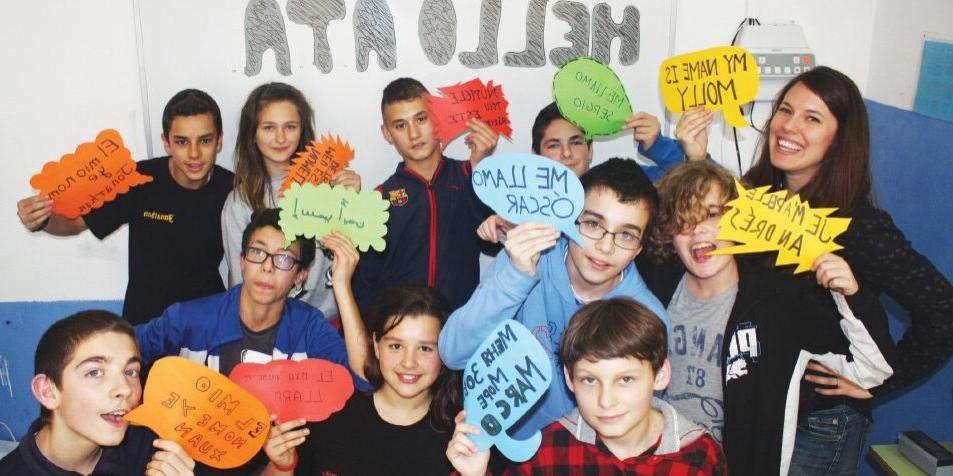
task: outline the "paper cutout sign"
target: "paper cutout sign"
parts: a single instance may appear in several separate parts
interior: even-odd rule
[[[117,195],[128,192],[130,188],[153,181],[152,177],[143,175],[136,171],[136,165],[118,132],[112,129],[106,129],[97,134],[95,141],[79,144],[74,153],[63,155],[59,162],[47,162],[39,174],[33,175],[29,182],[31,186],[53,200],[52,213],[74,219],[100,207],[105,203],[115,199]]]
[[[328,135],[321,137],[321,141],[312,140],[308,146],[293,159],[286,176],[280,188],[281,194],[293,183],[303,184],[308,183],[316,184],[329,183],[334,175],[345,169],[354,156],[354,151],[347,142],[342,142],[340,137]]]
[[[370,247],[382,252],[386,244],[384,238],[387,232],[386,223],[389,217],[389,202],[383,199],[380,192],[374,190],[357,192],[342,186],[331,187],[327,184],[314,185],[293,183],[279,201],[279,223],[285,235],[285,245],[290,245],[297,235],[319,239],[333,231],[339,231],[349,238],[355,246],[362,251],[367,251]]]
[[[743,48],[735,46],[722,46],[671,57],[661,64],[659,72],[659,91],[668,110],[675,113],[680,113],[696,107],[703,106],[712,111],[722,111],[727,123],[734,127],[744,127],[748,125],[740,110],[740,106],[756,98],[759,83],[758,66],[753,56]]]
[[[480,434],[468,436],[481,451],[495,445],[510,460],[519,462],[528,460],[535,454],[541,442],[541,434],[539,430],[526,440],[514,440],[506,431],[532,408],[543,396],[549,388],[552,377],[552,364],[547,352],[525,326],[515,320],[507,320],[500,323],[480,345],[468,361],[464,370],[464,408],[466,412],[466,422],[480,428]]]
[[[279,421],[286,421],[296,418],[304,418],[309,421],[323,421],[333,413],[341,410],[354,391],[351,375],[345,367],[332,362],[320,359],[306,359],[301,361],[287,360],[274,360],[266,364],[242,363],[234,367],[229,378],[262,401],[270,413],[278,416]]]
[[[810,270],[812,264],[820,255],[844,248],[832,240],[848,229],[851,218],[829,217],[837,208],[811,208],[807,202],[802,202],[797,194],[786,199],[787,191],[768,193],[770,186],[746,189],[736,181],[737,198],[725,204],[730,208],[720,219],[717,239],[741,244],[715,251],[710,255],[749,253],[778,250],[777,266],[792,264],[798,265],[794,272],[799,273]]]
[[[537,155],[525,153],[493,154],[483,159],[472,172],[471,179],[476,194],[484,203],[505,219],[515,224],[536,221],[548,223],[565,234],[581,246],[585,246],[575,224],[575,220],[583,209],[585,194],[582,184],[574,173],[559,162]]]
[[[472,118],[480,119],[497,133],[511,140],[512,130],[508,114],[508,102],[503,93],[501,85],[494,85],[492,80],[486,85],[478,77],[465,83],[459,83],[455,85],[438,88],[443,97],[429,94],[427,102],[437,137],[441,144],[442,151],[456,137],[466,130],[466,122]]]
[[[561,115],[584,131],[587,141],[594,136],[612,135],[620,131],[628,117],[632,115],[632,109],[623,85],[615,72],[594,58],[581,57],[568,62],[559,69],[554,77],[552,86],[554,98]]]
[[[134,424],[147,426],[164,439],[175,441],[196,461],[217,468],[234,468],[250,460],[263,446],[269,434],[269,414],[262,402],[223,375],[196,362],[180,357],[166,357],[156,361],[149,373],[144,393],[143,404],[125,415],[124,419]]]

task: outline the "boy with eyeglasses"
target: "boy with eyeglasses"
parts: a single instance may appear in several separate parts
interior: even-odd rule
[[[171,305],[161,316],[146,324],[137,326],[136,333],[143,363],[147,365],[159,357],[177,355],[199,362],[225,375],[241,362],[266,363],[274,359],[292,359],[321,358],[349,367],[358,375],[363,375],[364,351],[363,333],[345,332],[346,346],[335,329],[329,325],[320,311],[304,302],[287,297],[291,288],[307,279],[308,267],[315,255],[315,242],[300,235],[286,248],[277,209],[266,209],[254,213],[243,234],[241,261],[242,283],[223,293]],[[336,259],[332,267],[338,279],[349,279],[356,261],[345,263],[346,252],[335,253]],[[333,235],[339,240],[329,246],[336,251],[343,237]],[[368,389],[366,382],[355,376],[355,383]],[[335,287],[335,292],[349,292],[348,286]]]
[[[502,320],[515,319],[528,327],[550,354],[554,378],[543,400],[514,429],[516,438],[525,438],[572,410],[576,405],[563,380],[558,352],[560,338],[572,315],[585,303],[615,296],[629,297],[643,304],[667,325],[668,318],[664,308],[646,286],[632,262],[642,249],[642,239],[649,231],[657,200],[655,188],[636,162],[614,158],[589,170],[580,178],[586,193],[584,207],[577,221],[585,246],[570,241],[549,225],[530,222],[515,227],[507,233],[506,252],[498,256],[467,303],[452,314],[440,334],[438,348],[442,359],[449,368],[462,368],[481,342]]]

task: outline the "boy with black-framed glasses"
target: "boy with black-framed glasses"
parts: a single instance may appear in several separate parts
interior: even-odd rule
[[[583,304],[600,299],[621,296],[632,298],[646,306],[667,325],[668,318],[664,308],[642,281],[633,261],[642,249],[641,240],[648,233],[656,207],[657,195],[654,187],[637,163],[631,160],[613,158],[589,170],[580,178],[586,193],[583,210],[577,219],[585,246],[570,241],[547,224],[529,222],[518,226],[507,232],[506,252],[499,255],[468,302],[452,314],[440,335],[438,349],[445,364],[450,368],[461,369],[480,343],[499,322],[513,318],[528,327],[551,355],[554,378],[544,399],[514,429],[516,438],[525,438],[575,408],[575,403],[563,380],[558,353],[559,340],[571,317]]]

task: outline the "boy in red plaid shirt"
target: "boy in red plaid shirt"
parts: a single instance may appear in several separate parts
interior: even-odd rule
[[[653,313],[634,300],[619,297],[587,304],[574,314],[561,340],[560,350],[567,387],[575,394],[578,408],[543,429],[541,447],[532,459],[506,468],[505,475],[527,475],[585,474],[590,475],[727,475],[725,457],[718,443],[702,428],[679,416],[674,408],[653,396],[653,392],[665,389],[669,382],[671,369],[667,356],[667,340],[665,326]],[[487,474],[489,451],[479,452],[466,435],[479,433],[479,429],[463,422],[465,413],[458,414],[456,430],[447,450],[448,459],[463,476]]]

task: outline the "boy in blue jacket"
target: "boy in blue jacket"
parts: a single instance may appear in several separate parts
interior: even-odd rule
[[[516,438],[525,438],[572,410],[576,405],[563,380],[558,350],[560,338],[571,317],[583,304],[600,299],[622,296],[632,298],[646,306],[667,325],[668,319],[663,306],[648,289],[632,262],[642,249],[642,239],[649,231],[657,200],[655,188],[635,161],[613,158],[589,170],[581,179],[586,195],[583,209],[576,222],[586,247],[570,241],[549,225],[530,222],[515,227],[506,235],[505,252],[498,256],[467,303],[452,314],[440,334],[438,348],[442,359],[449,368],[460,369],[497,324],[506,319],[515,319],[529,328],[550,354],[554,377],[548,392],[537,406],[514,429]]]

